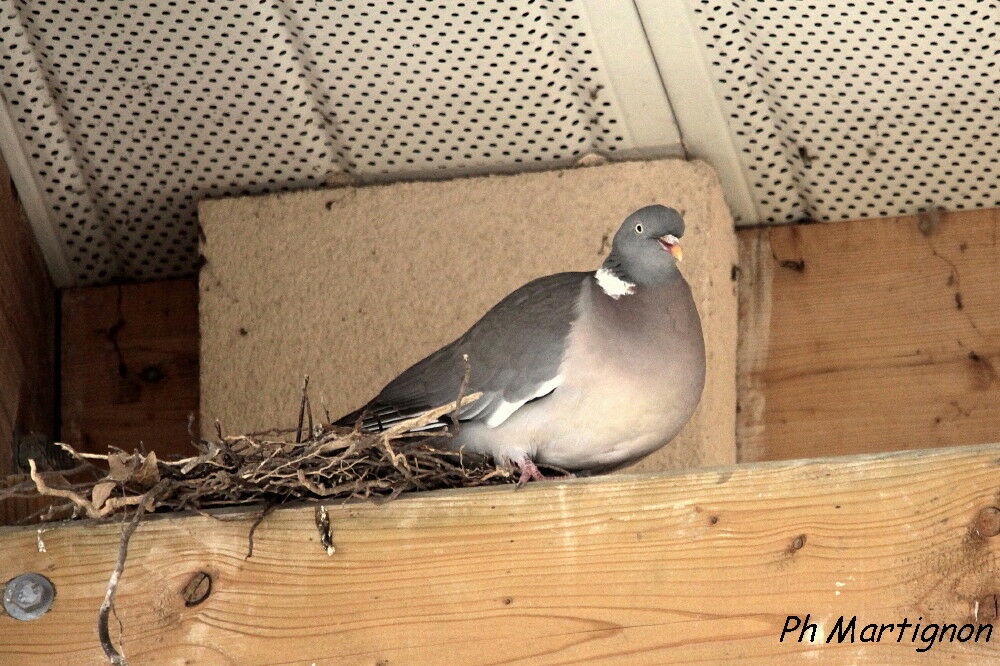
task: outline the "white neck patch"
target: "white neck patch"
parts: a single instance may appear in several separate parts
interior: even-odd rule
[[[630,295],[634,293],[635,289],[635,284],[623,280],[616,275],[611,270],[601,267],[595,274],[595,279],[605,294],[616,300],[623,295]]]

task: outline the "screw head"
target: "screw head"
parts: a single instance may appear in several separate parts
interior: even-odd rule
[[[8,615],[18,620],[27,621],[36,619],[48,611],[52,604],[55,594],[54,586],[45,576],[35,573],[26,573],[18,576],[8,581],[5,586],[2,600],[4,608]]]

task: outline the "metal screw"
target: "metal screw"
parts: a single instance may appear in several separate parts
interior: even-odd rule
[[[163,380],[165,378],[165,374],[161,367],[157,365],[146,365],[139,373],[139,378],[148,383],[156,383]]]
[[[3,597],[3,606],[8,615],[16,619],[26,621],[37,619],[50,609],[56,592],[52,584],[46,577],[36,573],[26,573],[9,580],[5,585]]]

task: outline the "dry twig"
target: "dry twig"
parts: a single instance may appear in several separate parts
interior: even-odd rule
[[[128,547],[131,537],[137,528],[143,515],[155,501],[157,495],[163,488],[162,482],[145,494],[136,509],[132,519],[124,526],[119,543],[119,551],[106,588],[105,595],[98,612],[97,623],[97,632],[102,649],[111,664],[118,666],[125,666],[126,660],[111,642],[108,621],[113,605],[114,599],[127,557]]]
[[[254,541],[254,535],[257,529],[266,517],[278,507],[280,502],[272,501],[262,510],[251,526],[248,533],[248,550],[245,559],[249,559],[253,555]]]

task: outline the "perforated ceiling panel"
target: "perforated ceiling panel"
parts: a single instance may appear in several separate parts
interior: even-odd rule
[[[567,165],[589,151],[617,157],[678,154],[682,134],[687,156],[704,158],[717,168],[739,224],[854,218],[1000,205],[997,181],[1000,91],[997,1],[907,0],[804,2],[785,0],[283,0],[266,3],[198,1],[0,0],[0,92],[0,141],[55,277],[63,285],[190,275],[196,264],[195,202],[206,197],[319,185],[349,177],[367,180],[445,176]]]
[[[603,64],[583,2],[547,1],[295,1],[264,3],[180,0],[127,3],[101,0],[2,0],[0,78],[16,146],[35,179],[42,227],[50,229],[46,255],[58,254],[65,283],[88,284],[120,278],[147,279],[192,274],[197,256],[195,202],[206,197],[318,185],[348,175],[369,179],[510,170],[569,163],[589,151],[610,154],[639,147],[632,131]],[[660,109],[647,110],[676,137],[663,89]]]
[[[712,144],[731,142],[739,156],[729,180],[745,181],[754,209],[741,211],[745,221],[832,220],[905,214],[938,207],[950,210],[999,205],[1000,199],[997,170],[1000,165],[1000,5],[996,1],[904,0],[803,2],[786,0],[680,0],[676,3],[637,0],[683,133],[713,132]],[[725,125],[712,127],[678,108],[694,93],[689,85],[670,85],[673,70],[692,67],[690,59],[681,60],[675,44],[692,32],[695,51],[707,65],[706,75]],[[713,102],[700,101],[702,116]],[[668,5],[682,8],[680,17]]]

